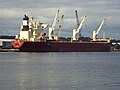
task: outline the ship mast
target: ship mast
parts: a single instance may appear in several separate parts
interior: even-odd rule
[[[49,33],[48,37],[49,35],[49,40],[53,40],[52,36],[53,38],[53,33],[56,25],[59,12],[59,10],[57,10],[56,14],[51,27],[49,27]]]
[[[77,29],[73,29],[73,40],[78,40],[78,35],[81,30],[82,27],[84,22],[87,17],[88,16],[84,16],[80,24],[79,23],[79,27]]]
[[[60,35],[60,33],[62,29],[63,21],[64,15],[62,15],[61,20],[59,26],[59,28],[56,34],[55,39],[58,40]]]
[[[97,31],[93,31],[93,41],[96,41],[96,38],[102,28],[104,23],[106,19],[107,18],[104,18],[101,23]]]

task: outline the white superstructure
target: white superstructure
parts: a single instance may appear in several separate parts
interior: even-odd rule
[[[40,36],[40,35],[44,28],[45,29],[48,25],[49,24],[44,24],[38,21],[31,16],[32,17],[29,17],[25,15],[25,17],[23,19],[23,24],[21,26],[20,31],[20,35],[16,35],[16,39],[28,41],[39,41],[41,37]]]

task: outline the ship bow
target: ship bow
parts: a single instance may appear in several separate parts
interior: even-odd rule
[[[15,48],[18,49],[23,45],[24,41],[11,41],[11,45]]]

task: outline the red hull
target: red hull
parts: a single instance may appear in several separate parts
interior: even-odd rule
[[[26,42],[22,41],[16,42],[17,41],[12,41],[11,43],[13,47],[18,49],[23,52],[110,52],[111,48],[110,50],[110,43],[104,42],[65,42],[55,41],[39,42]]]

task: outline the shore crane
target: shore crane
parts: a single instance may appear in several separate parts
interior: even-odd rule
[[[58,40],[60,35],[60,33],[62,29],[63,21],[64,15],[62,15],[61,18],[60,25],[59,23],[59,28],[56,34],[55,39]]]
[[[107,18],[104,18],[101,23],[97,31],[93,31],[93,41],[96,41],[96,38],[102,28],[104,23],[106,19]]]
[[[53,38],[53,33],[57,22],[59,11],[58,9],[56,13],[56,14],[51,27],[49,27],[49,33],[48,37],[49,35],[49,40],[53,40],[52,36]]]
[[[87,17],[87,15],[85,15],[82,20],[79,24],[79,27],[77,29],[73,29],[73,40],[78,40],[78,35],[82,27],[84,22]]]

